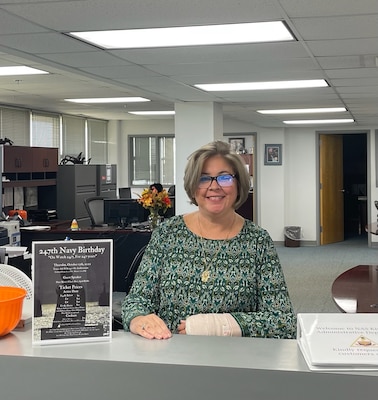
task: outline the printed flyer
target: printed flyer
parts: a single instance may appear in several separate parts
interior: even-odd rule
[[[376,313],[336,314],[298,314],[297,318],[298,322],[297,337],[298,344],[310,369],[316,370],[317,369],[356,369],[365,370],[378,369],[378,317]]]
[[[112,286],[113,242],[110,238],[102,240],[78,240],[33,242],[32,256],[33,298],[33,315],[32,320],[33,344],[52,344],[82,341],[110,340],[112,332]]]

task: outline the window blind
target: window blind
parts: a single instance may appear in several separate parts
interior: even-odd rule
[[[63,115],[62,120],[62,152],[63,156],[69,155],[76,157],[81,151],[83,156],[85,156],[85,119],[83,118]]]
[[[13,141],[13,145],[24,146],[29,146],[30,138],[30,110],[24,110],[9,108],[2,107],[0,110],[0,128],[1,138],[3,139],[7,138]]]
[[[32,112],[32,123],[31,142],[31,146],[50,147],[59,148],[60,119],[59,115],[51,115],[43,114]]]
[[[88,132],[88,156],[91,160],[90,162],[93,164],[106,164],[108,159],[107,154],[107,121],[99,120],[89,119],[87,120]]]

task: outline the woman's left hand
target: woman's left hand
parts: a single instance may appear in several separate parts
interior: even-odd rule
[[[151,314],[147,315],[141,315],[136,317],[131,320],[130,325],[130,331],[135,334],[137,334],[148,339],[168,339],[172,337],[171,333],[162,319],[152,312]]]
[[[186,334],[186,320],[181,320],[179,325],[178,326],[178,333],[181,334]]]

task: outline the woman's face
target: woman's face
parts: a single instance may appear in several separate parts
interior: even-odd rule
[[[195,193],[195,199],[200,210],[212,214],[220,214],[234,209],[234,205],[236,201],[238,193],[236,178],[234,178],[232,184],[229,186],[220,186],[215,179],[213,180],[204,187],[198,187]],[[229,163],[221,156],[212,156],[203,164],[202,176],[208,176],[215,177],[226,174],[233,175],[234,172]]]

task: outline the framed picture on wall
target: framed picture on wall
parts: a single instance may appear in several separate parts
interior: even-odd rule
[[[243,153],[245,149],[245,139],[243,138],[229,138],[229,143],[232,151],[234,151],[237,153]]]
[[[266,165],[282,165],[282,144],[265,144],[265,148],[264,163]]]

